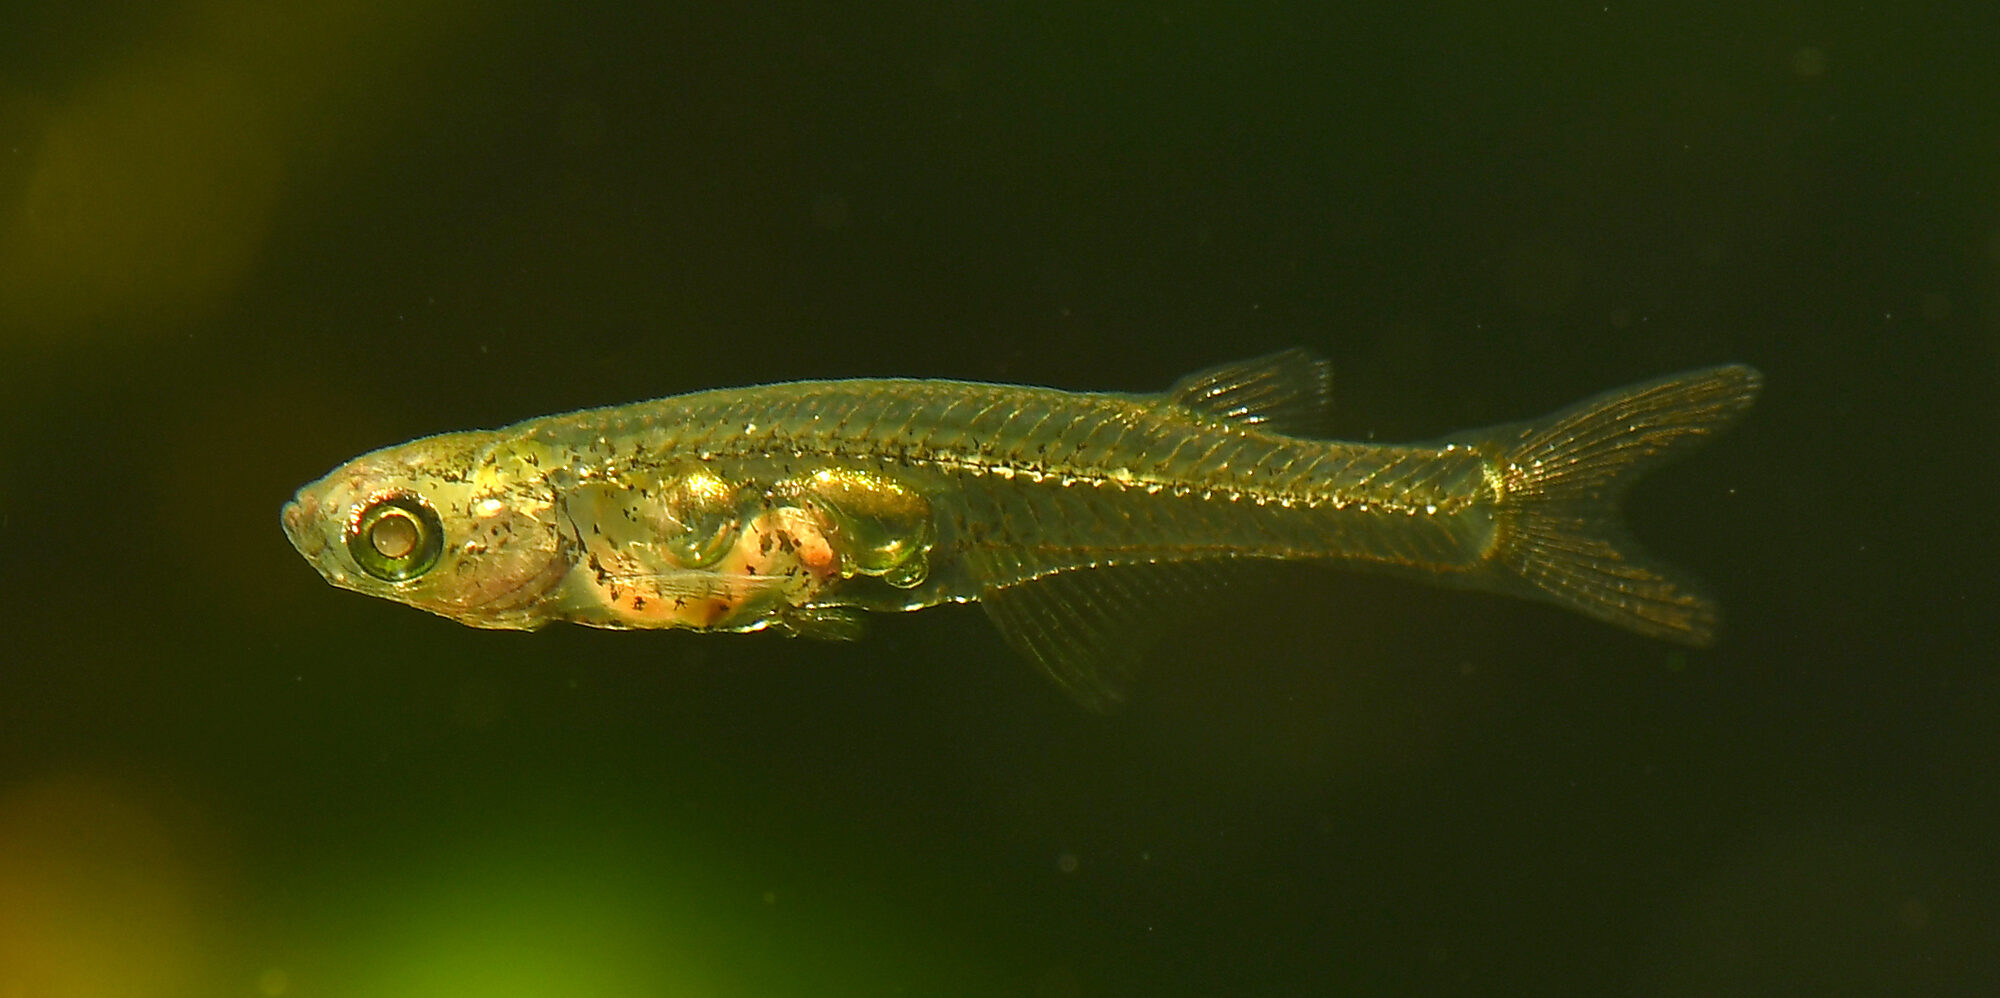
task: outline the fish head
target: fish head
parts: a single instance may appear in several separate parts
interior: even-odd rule
[[[574,548],[559,529],[554,487],[535,460],[526,460],[488,432],[474,431],[431,437],[368,453],[301,488],[281,512],[282,527],[296,550],[334,586],[407,604],[480,628],[530,629],[544,622],[540,607],[574,562]]]

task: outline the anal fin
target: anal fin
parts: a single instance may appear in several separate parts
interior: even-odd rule
[[[1162,631],[1204,587],[1206,570],[1216,565],[1204,562],[1118,565],[1062,571],[1005,587],[988,589],[981,597],[980,603],[1008,642],[1075,700],[1092,711],[1107,712],[1120,705]]]

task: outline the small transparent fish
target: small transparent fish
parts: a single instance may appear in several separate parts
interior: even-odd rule
[[[1160,394],[1083,394],[1036,387],[905,379],[810,381],[704,392],[529,420],[503,429],[440,434],[366,454],[303,488],[281,513],[284,531],[301,554],[334,585],[421,608],[479,628],[529,629],[560,620],[607,628],[776,629],[815,637],[856,638],[863,614],[978,600],[1010,643],[1084,705],[1103,710],[1123,697],[1152,630],[1229,567],[1283,558],[1374,567],[1448,584],[1546,600],[1649,636],[1698,645],[1712,641],[1718,611],[1698,585],[1640,554],[1619,523],[1618,501],[1637,475],[1727,426],[1754,401],[1762,380],[1755,369],[1735,364],[1675,374],[1597,396],[1543,418],[1401,446],[1319,440],[1332,382],[1327,363],[1298,349],[1194,374]]]

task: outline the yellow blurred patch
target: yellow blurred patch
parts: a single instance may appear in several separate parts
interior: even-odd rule
[[[103,781],[66,776],[0,790],[0,995],[42,998],[186,994],[201,976],[212,914],[201,904],[212,892],[190,860],[190,828],[165,820],[143,795]]]
[[[98,322],[184,320],[205,314],[227,298],[241,280],[264,238],[282,173],[280,158],[255,97],[215,61],[181,58],[131,66],[48,113],[38,142],[22,152],[31,159],[18,190],[2,192],[10,202],[0,212],[0,306],[9,325],[56,331]]]

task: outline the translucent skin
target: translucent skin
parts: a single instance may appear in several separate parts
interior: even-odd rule
[[[1728,424],[1754,397],[1761,380],[1746,366],[1688,372],[1603,395],[1545,418],[1415,445],[1354,444],[1288,435],[1324,405],[1325,368],[1296,351],[1191,376],[1163,395],[1080,394],[1030,387],[915,380],[818,381],[713,391],[531,420],[502,429],[433,436],[363,456],[300,490],[282,517],[291,542],[334,585],[410,604],[474,626],[528,629],[556,619],[613,628],[762,629],[848,637],[850,610],[912,610],[946,601],[995,600],[1044,578],[1096,575],[1083,570],[1252,558],[1343,561],[1560,603],[1644,633],[1701,644],[1712,634],[1715,609],[1697,588],[1635,554],[1616,524],[1616,500],[1636,472]],[[370,505],[390,495],[415,497],[435,512],[445,542],[438,563],[408,579],[389,581],[356,564],[349,543]],[[1060,640],[1073,624],[1062,607],[1036,605],[1029,620],[1017,600],[1001,622],[1018,644]],[[1068,669],[1048,647],[1028,648],[1052,670]]]

